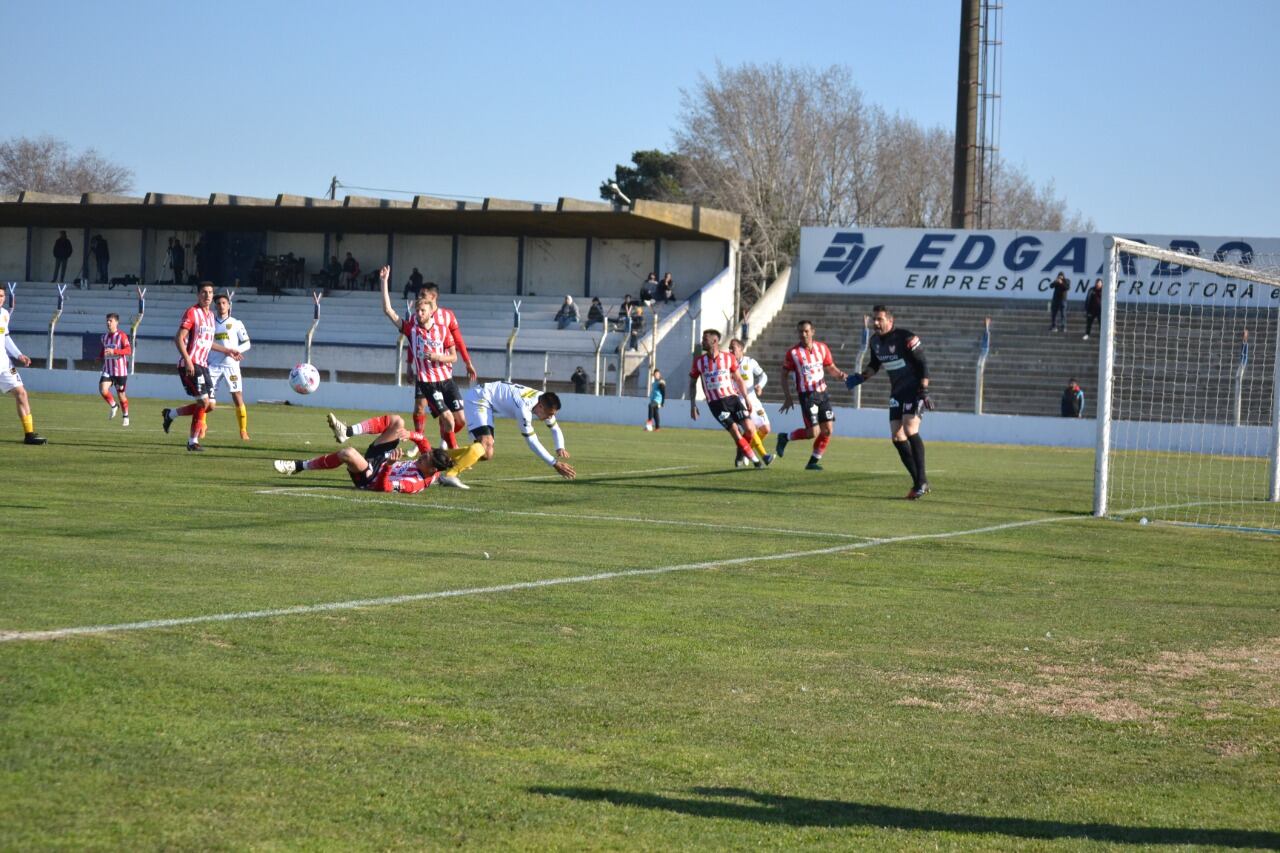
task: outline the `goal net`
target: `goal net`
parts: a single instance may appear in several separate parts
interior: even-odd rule
[[[1169,250],[1109,237],[1104,271],[1103,334],[1099,357],[1099,395],[1094,515],[1280,533],[1280,395],[1277,391],[1280,325],[1280,259],[1255,253],[1247,244],[1232,241],[1209,256]]]

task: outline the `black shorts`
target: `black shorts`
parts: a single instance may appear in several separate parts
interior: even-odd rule
[[[895,391],[889,399],[889,421],[899,421],[906,417],[922,418],[926,410],[923,404],[924,392],[918,387],[903,389],[901,393]]]
[[[799,403],[803,419],[806,427],[812,427],[817,424],[835,421],[834,414],[827,391],[812,391],[799,393]]]
[[[206,365],[195,365],[193,375],[188,375],[184,366],[178,366],[177,370],[182,382],[184,389],[189,396],[196,398],[204,398],[210,396],[213,387],[209,370]]]
[[[477,441],[486,436],[494,436],[495,432],[494,427],[486,425],[482,425],[470,430],[472,437]]]
[[[100,383],[110,383],[119,391],[124,392],[126,388],[128,376],[126,375],[115,376],[115,375],[104,374],[100,376]]]
[[[454,380],[449,379],[438,382],[417,382],[415,386],[415,399],[426,399],[431,416],[438,418],[446,410],[456,412],[462,411],[463,403],[459,390]]]
[[[728,429],[734,424],[740,424],[749,420],[750,414],[739,395],[731,396],[707,401],[709,410],[721,425]]]
[[[356,488],[367,489],[374,483],[381,468],[391,460],[391,456],[398,447],[399,442],[387,442],[379,444],[375,442],[368,447],[364,455],[369,467],[358,473],[348,471],[350,478]]]

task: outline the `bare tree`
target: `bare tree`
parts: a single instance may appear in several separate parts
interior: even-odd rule
[[[16,137],[0,143],[0,192],[11,194],[26,190],[71,195],[89,192],[102,193],[122,193],[131,190],[134,175],[130,169],[109,161],[90,148],[78,153],[72,152],[66,142],[53,136],[45,135],[38,137]]]
[[[832,66],[822,70],[788,66],[747,64],[730,69],[719,65],[714,78],[702,77],[693,91],[683,90],[681,122],[675,131],[675,146],[686,167],[685,186],[689,199],[743,214],[743,295],[748,303],[784,269],[798,250],[800,227],[807,225],[946,227],[949,222],[952,190],[953,134],[944,128],[929,128],[865,102],[847,67]],[[1052,185],[1040,189],[1021,170],[999,163],[988,216],[990,228],[1084,229],[1092,224],[1055,195]]]

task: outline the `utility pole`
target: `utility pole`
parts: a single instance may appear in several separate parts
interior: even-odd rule
[[[980,48],[980,20],[981,0],[960,0],[961,9],[955,138],[954,173],[951,224],[952,228],[970,228],[974,226],[976,177],[979,70]]]
[[[332,177],[328,193],[328,198],[331,200],[336,200],[336,190],[339,184],[337,176],[336,175]]]

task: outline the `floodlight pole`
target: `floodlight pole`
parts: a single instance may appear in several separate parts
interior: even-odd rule
[[[1110,475],[1109,464],[1113,437],[1112,431],[1113,378],[1119,257],[1120,250],[1116,237],[1108,236],[1105,242],[1105,274],[1102,317],[1100,324],[1101,340],[1098,359],[1098,399],[1096,420],[1094,517],[1105,517],[1107,510],[1107,495]]]

